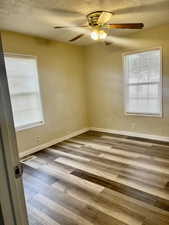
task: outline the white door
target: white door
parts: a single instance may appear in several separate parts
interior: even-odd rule
[[[2,47],[2,42],[0,36],[0,206],[1,210],[0,217],[4,217],[3,218],[4,225],[28,225],[26,209],[23,189],[21,173],[21,167],[19,167],[19,160],[17,148],[15,132],[11,106],[7,79],[6,74],[4,58]],[[1,222],[2,218],[0,218]]]

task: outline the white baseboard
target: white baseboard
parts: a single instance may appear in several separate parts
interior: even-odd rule
[[[73,132],[67,135],[50,141],[41,145],[39,145],[23,152],[19,153],[19,157],[21,158],[39,151],[49,147],[53,145],[63,141],[81,134],[86,132],[90,130],[93,131],[103,132],[108,133],[114,134],[125,135],[133,137],[137,137],[144,138],[152,140],[162,141],[167,142],[169,143],[169,137],[153,135],[142,133],[133,132],[127,131],[116,130],[101,128],[93,127],[89,127],[91,128],[84,128],[80,130]]]
[[[86,132],[90,130],[90,128],[83,128],[83,129],[73,132],[65,136],[55,139],[41,145],[39,145],[23,152],[21,152],[19,153],[19,157],[21,158],[34,153],[49,147],[60,142],[64,141],[68,139],[76,136]]]
[[[102,128],[92,127],[90,127],[90,130],[95,131],[104,132],[114,134],[125,135],[133,137],[137,137],[144,138],[152,140],[162,141],[165,142],[169,142],[169,137],[163,136],[152,135],[144,133],[131,132],[129,131],[114,130]]]

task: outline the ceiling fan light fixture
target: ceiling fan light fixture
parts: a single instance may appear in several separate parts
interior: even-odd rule
[[[100,32],[99,30],[99,39],[100,39],[104,40],[107,36],[107,33],[105,31],[101,30]]]
[[[91,33],[91,38],[94,40],[103,40],[107,37],[107,33],[105,31],[101,30],[93,30]]]
[[[98,30],[93,30],[91,33],[91,38],[94,40],[98,40],[99,38],[99,34]]]

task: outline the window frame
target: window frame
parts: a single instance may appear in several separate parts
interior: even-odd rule
[[[140,116],[151,117],[162,118],[163,116],[163,49],[160,45],[160,47],[146,48],[148,49],[135,50],[123,53],[122,52],[123,70],[123,74],[124,80],[123,78],[124,96],[124,115],[129,116]],[[159,82],[160,94],[159,98],[160,102],[160,112],[159,114],[151,113],[146,113],[127,112],[127,108],[128,90],[128,75],[125,69],[126,62],[125,57],[125,56],[134,54],[139,53],[150,51],[156,51],[154,50],[159,50],[160,52],[160,80]]]
[[[40,99],[40,107],[42,118],[42,120],[37,122],[31,123],[24,125],[15,127],[16,132],[18,132],[29,129],[44,125],[45,124],[44,115],[44,110],[42,102],[41,85],[39,76],[38,61],[38,57],[33,55],[17,53],[9,52],[4,52],[4,59],[6,56],[13,57],[24,58],[28,58],[35,59],[36,67],[36,78],[38,86],[38,90]]]

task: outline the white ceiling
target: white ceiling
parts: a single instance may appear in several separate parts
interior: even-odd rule
[[[156,26],[162,24],[169,23],[169,0],[0,0],[0,29],[14,31],[60,41],[65,41],[65,42],[79,34],[84,32],[89,33],[88,29],[81,29],[77,28],[69,29],[60,29],[56,30],[52,27],[56,25],[78,25],[86,23],[86,14],[98,10],[107,10],[115,12],[110,22],[115,23],[143,22],[145,24],[145,28]],[[89,44],[93,42],[87,34],[86,36],[77,41],[76,44]],[[110,35],[126,34],[126,31],[118,30],[112,30]]]

